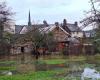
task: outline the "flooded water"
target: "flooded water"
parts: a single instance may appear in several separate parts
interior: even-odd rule
[[[61,74],[58,74],[53,77],[61,76],[65,77],[66,75],[69,76],[80,76],[83,71],[85,67],[94,68],[98,71],[100,71],[100,63],[96,63],[98,62],[94,60],[93,61],[85,59],[81,60],[77,60],[77,59],[74,60],[73,58],[71,59],[70,60],[68,56],[65,57],[57,55],[51,56],[43,56],[38,59],[40,60],[36,60],[35,57],[31,56],[27,54],[26,54],[24,58],[24,63],[21,63],[21,57],[23,56],[19,55],[15,56],[11,56],[8,62],[3,63],[2,62],[1,60],[0,65],[0,72],[2,75],[2,72],[6,71],[10,71],[14,74],[13,75],[17,74],[21,74],[26,73],[29,71],[34,71],[32,72],[41,71],[47,71],[54,70],[56,71],[63,70],[65,71]],[[57,62],[54,64],[48,62],[52,62],[53,60]],[[10,61],[15,61],[13,62],[9,62]],[[57,59],[58,61],[58,62],[56,61]],[[61,63],[59,62],[62,61]]]

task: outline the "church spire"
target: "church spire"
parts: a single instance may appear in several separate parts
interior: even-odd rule
[[[29,11],[28,21],[28,25],[30,28],[31,24],[31,21],[30,10]]]

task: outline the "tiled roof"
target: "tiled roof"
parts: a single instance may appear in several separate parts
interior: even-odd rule
[[[31,27],[26,26],[28,25],[15,25],[15,32],[16,34],[20,34],[20,33],[24,27],[28,27],[27,28],[28,30],[32,30],[34,26],[36,28],[46,28],[47,30],[47,28],[45,27],[48,27],[48,29],[50,29],[52,28],[49,28],[56,25],[52,24],[48,24],[50,25],[48,26],[43,25],[45,24],[35,24],[37,25],[32,25],[32,27]],[[69,23],[65,26],[60,25],[65,31],[69,33],[72,32],[77,32],[82,31],[79,27],[74,24],[69,24]]]
[[[32,30],[34,26],[36,28],[40,28],[47,27],[45,25],[41,24],[35,24],[37,25],[32,25],[32,27],[30,27],[27,25],[15,25],[15,34],[20,34],[20,33],[25,26],[28,30]]]
[[[15,34],[19,34],[25,25],[15,25]]]
[[[67,41],[71,41],[70,42],[75,44],[79,44],[80,42],[77,38],[73,37],[69,37],[68,39],[67,37]]]
[[[68,29],[72,32],[76,32],[79,31],[77,32],[82,31],[79,27],[74,24],[72,24],[68,23],[65,27],[69,27],[64,29],[67,30],[65,29],[69,30]]]

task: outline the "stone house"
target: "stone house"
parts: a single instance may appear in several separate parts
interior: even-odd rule
[[[74,24],[69,24],[69,23],[65,26],[60,25],[62,24],[55,23],[57,24],[49,24],[49,26],[43,26],[43,24],[33,25],[33,28],[35,26],[39,27],[40,33],[42,30],[42,33],[47,33],[52,32],[54,37],[54,38],[58,43],[57,49],[60,50],[66,46],[66,44],[67,46],[69,41],[67,40],[71,37],[76,39],[77,41],[78,38],[82,38],[83,37],[83,33],[79,28],[79,27]],[[23,35],[24,34],[30,29],[31,29],[29,26],[25,25],[21,26],[23,25],[15,25],[15,34],[19,35]],[[18,51],[15,50],[15,52],[20,53],[21,51],[21,47],[24,46],[25,50],[28,48],[25,46],[29,46],[32,44],[28,42],[29,43],[20,44],[18,45],[18,44],[14,46],[19,46],[20,47],[16,47]],[[24,51],[26,52],[28,51]]]
[[[36,27],[38,28],[40,32],[45,33],[52,32],[54,36],[55,42],[56,40],[58,44],[57,47],[58,50],[62,50],[64,47],[68,46],[69,42],[73,43],[74,44],[79,44],[80,40],[78,39],[83,38],[84,34],[83,32],[78,25],[78,23],[76,22],[72,24],[73,23],[67,23],[66,19],[64,19],[63,23],[59,23],[57,22],[54,24],[47,24],[47,23],[45,20],[43,24],[36,24],[32,25],[31,22],[30,11],[29,14],[28,25],[15,25],[15,32],[14,30],[15,34],[13,34],[18,36],[19,34],[19,36],[24,34],[30,30],[31,30],[35,27]],[[17,54],[15,53],[21,53],[21,51],[23,47],[25,51],[23,52],[27,52],[26,53],[31,51],[32,43],[30,42],[23,43],[23,40],[22,42],[21,40],[22,44],[20,43],[19,45],[18,43],[14,44],[11,50],[11,53]]]

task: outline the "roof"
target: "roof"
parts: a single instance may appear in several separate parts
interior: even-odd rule
[[[54,25],[50,25],[47,27],[43,27],[39,28],[40,32],[43,33],[47,33],[53,30],[55,27]]]
[[[36,25],[32,25],[32,27],[29,27],[28,25],[15,25],[15,32],[16,34],[20,34],[20,32],[24,29],[22,28],[27,27],[27,29],[32,30],[33,28],[33,27],[38,28],[40,28],[46,32],[46,31],[50,30],[50,31],[54,28],[55,24],[50,24],[47,26],[43,24],[34,24]],[[64,26],[60,25],[60,28],[64,30],[64,31],[69,33],[72,32],[78,32],[82,31],[77,25],[68,23],[66,24],[68,25]]]
[[[65,28],[66,31],[68,31],[68,28],[71,32],[80,32],[80,31],[83,31],[79,28],[80,27],[74,24],[70,24],[69,22],[65,27],[67,27],[67,28]],[[62,26],[63,27],[63,26]],[[67,30],[66,29],[67,29]]]
[[[15,34],[20,34],[22,31],[25,26],[28,30],[32,30],[34,26],[36,28],[40,28],[47,27],[45,25],[41,24],[34,24],[36,25],[32,25],[32,27],[31,27],[27,25],[15,25]]]
[[[24,26],[28,26],[26,25],[15,25],[15,34],[19,34],[22,30]]]
[[[27,27],[24,26],[20,32],[20,34],[24,34],[28,31]]]
[[[80,42],[77,38],[73,37],[69,37],[68,39],[67,37],[67,41],[69,41],[74,44],[79,44]]]
[[[39,29],[41,31],[39,32],[46,33],[51,32],[51,31],[57,27],[58,27],[62,30],[67,34],[69,34],[67,31],[60,26],[56,26],[52,24],[52,25],[47,26],[49,27],[43,27]]]

